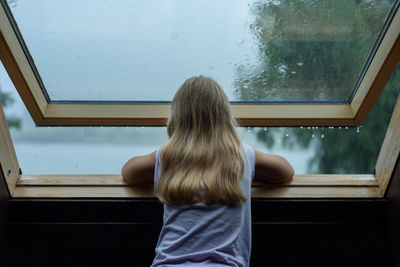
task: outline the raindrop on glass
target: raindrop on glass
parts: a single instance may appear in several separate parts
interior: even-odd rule
[[[264,127],[264,131],[267,131],[267,127]]]
[[[174,40],[177,38],[178,34],[176,33],[172,33],[171,35],[171,39]]]
[[[322,134],[321,136],[322,140],[324,138],[324,134]]]

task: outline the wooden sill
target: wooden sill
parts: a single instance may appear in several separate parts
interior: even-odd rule
[[[14,198],[131,198],[156,197],[153,189],[153,185],[139,186],[130,186],[126,184],[120,175],[21,175],[17,182],[17,186],[12,196]],[[379,189],[379,185],[374,175],[296,175],[291,182],[279,185],[268,184],[253,184],[252,193],[252,198],[381,198],[382,195]]]

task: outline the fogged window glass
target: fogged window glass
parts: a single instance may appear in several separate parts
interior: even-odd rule
[[[220,0],[181,0],[159,1],[154,0],[116,1],[59,1],[9,0],[10,7],[36,65],[51,101],[170,101],[175,91],[184,80],[194,75],[210,76],[219,82],[228,94],[231,101],[270,102],[324,102],[344,103],[350,101],[360,73],[395,0],[334,0],[250,0],[242,1]]]
[[[28,113],[6,73],[4,69],[0,64],[0,98],[5,109],[18,159],[23,172],[27,174],[118,174],[124,162],[133,156],[147,154],[162,146],[167,140],[166,127],[35,127]],[[240,127],[238,131],[243,141],[262,151],[282,155],[293,165],[297,174],[314,173],[328,174],[333,173],[354,173],[358,174],[373,173],[378,154],[383,140],[400,87],[400,67],[398,67],[382,93],[369,116],[362,127]]]

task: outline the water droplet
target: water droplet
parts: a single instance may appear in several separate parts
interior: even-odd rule
[[[274,6],[275,5],[280,5],[280,1],[277,0],[272,2]]]
[[[302,62],[298,62],[297,65],[299,66],[303,66],[304,63]]]
[[[300,125],[300,129],[303,129],[305,127],[301,126]]]
[[[322,140],[324,138],[324,134],[322,134],[321,136]]]
[[[360,132],[360,128],[358,126],[356,129],[356,133],[359,133]]]
[[[285,65],[280,65],[277,69],[277,70],[279,74],[284,75],[287,71],[287,66]]]
[[[347,130],[348,128],[346,125],[345,129]]]
[[[289,137],[289,134],[284,135],[287,137]]]
[[[306,128],[309,130],[312,128],[310,126]]]
[[[236,45],[239,46],[243,45],[245,41],[245,39],[241,39],[240,41],[236,41]]]
[[[318,126],[316,126],[315,129],[318,129]]]
[[[178,34],[176,33],[172,33],[171,35],[171,39],[174,40],[178,37]]]
[[[338,129],[341,129],[341,126],[339,126]]]
[[[267,127],[264,127],[264,131],[267,131]]]
[[[293,71],[290,73],[295,74],[296,74],[296,71]]]
[[[84,131],[86,130],[83,128],[81,128],[82,133]]]
[[[315,138],[315,134],[312,134],[312,138]]]

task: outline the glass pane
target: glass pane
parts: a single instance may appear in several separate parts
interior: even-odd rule
[[[364,123],[361,127],[282,127],[258,129],[254,129],[254,133],[257,137],[257,141],[262,142],[267,150],[277,147],[286,150],[288,154],[299,151],[306,151],[311,152],[311,155],[305,159],[307,166],[307,173],[338,174],[366,174],[373,173],[380,150],[400,90],[400,65],[398,65],[392,76],[379,97],[378,100]]]
[[[5,109],[18,159],[24,174],[119,174],[122,166],[130,157],[149,153],[162,146],[167,140],[166,128],[162,127],[35,127],[26,109],[1,64],[0,65],[0,98]],[[353,173],[358,174],[373,173],[376,161],[391,115],[400,87],[400,67],[398,67],[377,102],[363,126],[358,128],[344,127],[271,127],[237,128],[243,141],[265,152],[282,155],[293,165],[297,174],[314,173]]]
[[[269,102],[323,102],[344,103],[350,100],[358,77],[391,8],[395,0],[360,0],[356,1],[340,0],[297,0],[232,1],[228,0],[183,0],[157,1],[153,0],[119,1],[58,1],[44,0],[39,3],[33,0],[9,0],[9,5],[39,72],[51,101],[170,101],[179,85],[189,77],[200,74],[212,77],[220,83],[232,101]]]

